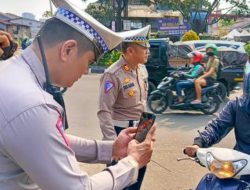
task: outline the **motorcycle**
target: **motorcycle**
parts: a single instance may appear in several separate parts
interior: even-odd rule
[[[195,190],[250,190],[250,183],[243,179],[238,179],[245,175],[250,175],[250,157],[249,155],[232,149],[224,148],[210,147],[212,148],[198,148],[195,158],[186,157],[188,158],[178,158],[177,161],[190,160],[194,161],[204,167],[208,168],[211,173],[206,174],[201,180]],[[249,176],[244,176],[247,177]]]
[[[153,113],[160,114],[165,111],[168,107],[174,110],[196,110],[201,111],[205,114],[212,114],[216,112],[219,108],[222,101],[223,101],[218,93],[218,89],[219,83],[215,83],[214,85],[206,87],[202,89],[202,102],[199,104],[190,104],[195,99],[196,95],[194,87],[188,89],[184,89],[184,99],[183,103],[178,103],[178,99],[175,93],[176,89],[176,83],[180,80],[184,79],[180,72],[172,72],[169,77],[164,77],[157,87],[157,89],[150,93],[147,103],[148,107]]]

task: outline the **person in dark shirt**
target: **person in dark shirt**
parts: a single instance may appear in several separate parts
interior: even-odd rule
[[[188,146],[183,150],[187,155],[191,157],[195,157],[198,148],[206,148],[211,146],[217,143],[221,140],[233,129],[235,134],[236,143],[234,147],[235,150],[248,154],[250,154],[250,137],[249,139],[250,133],[250,65],[249,60],[246,64],[244,77],[243,92],[242,96],[228,102],[217,118],[213,120],[206,126],[204,131],[200,132],[198,137],[194,138],[194,142],[192,146]],[[250,181],[250,175],[246,176],[243,176],[242,179]]]

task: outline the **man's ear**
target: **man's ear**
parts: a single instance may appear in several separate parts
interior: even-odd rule
[[[132,46],[129,46],[127,49],[127,53],[129,53],[129,54],[133,53],[134,49],[133,50]]]
[[[60,51],[60,56],[63,61],[67,61],[72,55],[77,54],[78,49],[77,48],[77,44],[76,40],[66,40],[68,41],[64,41],[62,44]]]

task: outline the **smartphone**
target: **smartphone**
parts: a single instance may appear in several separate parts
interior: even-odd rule
[[[136,140],[140,142],[143,142],[145,139],[147,135],[147,134],[153,125],[156,117],[155,115],[151,113],[143,112],[141,115],[139,123],[137,127],[137,131],[135,137]]]

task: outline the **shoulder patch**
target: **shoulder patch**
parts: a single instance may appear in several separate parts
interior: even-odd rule
[[[104,87],[105,93],[107,93],[114,87],[114,83],[110,81],[105,81]]]

